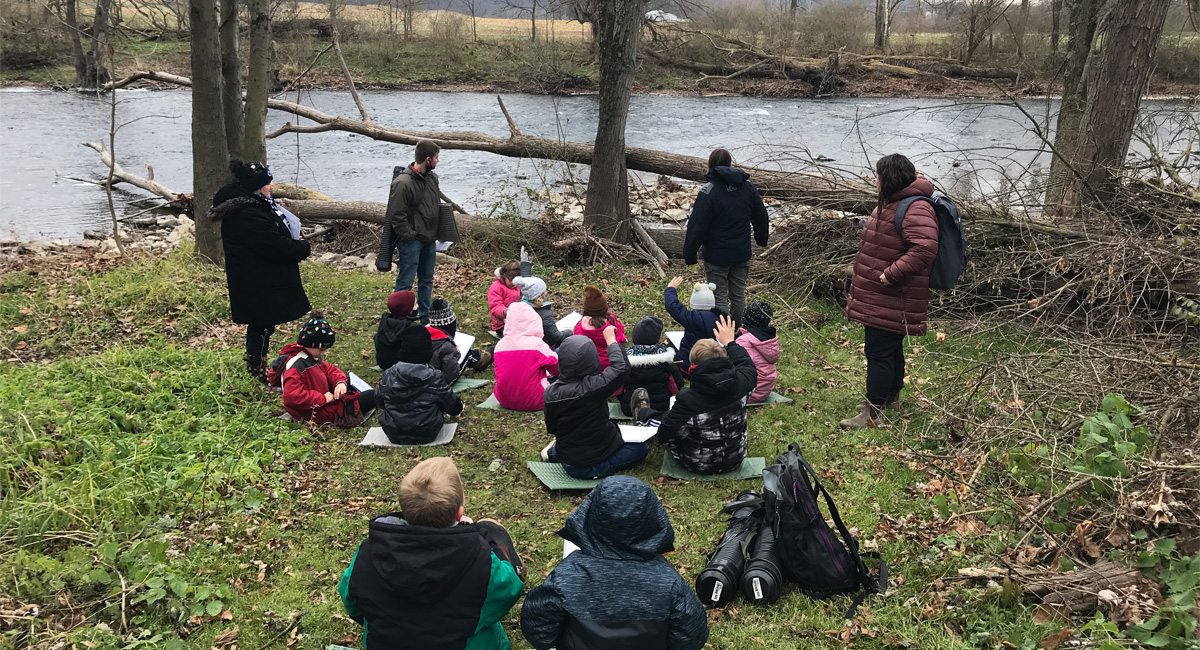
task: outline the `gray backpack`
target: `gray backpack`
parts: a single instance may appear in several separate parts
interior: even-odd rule
[[[935,192],[932,197],[916,196],[902,199],[896,209],[894,222],[897,234],[903,235],[903,219],[910,206],[917,201],[928,202],[934,208],[938,222],[938,252],[929,270],[929,285],[931,289],[946,290],[953,289],[966,266],[968,258],[967,253],[968,241],[961,220],[960,212],[952,200],[940,192]]]

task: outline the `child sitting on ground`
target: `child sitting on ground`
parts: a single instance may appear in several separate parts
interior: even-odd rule
[[[779,340],[775,329],[771,324],[773,310],[770,304],[764,301],[747,304],[742,315],[743,324],[736,342],[747,351],[756,368],[757,374],[757,384],[749,398],[750,403],[764,402],[775,387],[777,376],[776,365],[780,355]]]
[[[484,650],[510,650],[510,643],[500,622],[522,594],[524,569],[505,529],[492,519],[475,522],[464,515],[464,488],[455,464],[449,457],[435,457],[420,462],[401,481],[399,491],[400,511],[371,519],[367,539],[361,543],[339,582],[338,591],[348,616],[364,626],[363,649],[372,650],[399,648],[466,648]]]
[[[649,395],[649,402],[652,409],[663,411],[669,410],[671,396],[675,395],[685,383],[678,365],[674,361],[674,351],[669,345],[662,343],[663,323],[661,319],[651,316],[646,316],[633,326],[631,340],[633,344],[626,350],[630,369],[624,384],[624,389],[618,397],[623,411],[627,416],[632,415],[629,402],[630,395],[636,388],[645,388]]]
[[[416,445],[432,442],[441,430],[445,415],[456,416],[463,412],[463,403],[452,390],[440,371],[429,366],[432,356],[432,344],[429,331],[423,327],[407,329],[403,334],[400,360],[383,374],[377,392],[381,411],[379,422],[388,438],[393,444]]]
[[[520,273],[520,262],[514,260],[506,263],[495,270],[495,279],[489,288],[487,294],[489,313],[491,321],[489,333],[496,338],[502,338],[506,320],[508,307],[521,299],[520,290],[514,285],[513,281]]]
[[[457,332],[456,315],[446,300],[440,298],[432,301],[429,313],[429,324],[426,329],[430,332],[432,343],[432,359],[429,364],[433,368],[440,370],[449,385],[453,385],[465,370],[483,370],[491,364],[492,354],[489,350],[470,349],[465,356],[461,355],[454,338]]]
[[[689,584],[662,554],[673,552],[675,537],[669,518],[657,496],[647,483],[633,477],[615,476],[604,479],[567,518],[564,527],[556,533],[579,548],[561,560],[541,585],[528,592],[520,616],[521,632],[537,650],[583,648],[622,650],[629,648],[652,648],[666,650],[698,650],[705,646],[709,634],[705,610]]]
[[[631,407],[639,424],[647,425],[659,420],[657,438],[686,470],[699,474],[713,474],[727,472],[737,468],[747,454],[747,397],[758,381],[754,364],[745,350],[734,341],[735,331],[733,321],[727,316],[721,316],[714,334],[717,340],[701,339],[692,348],[690,386],[680,391],[673,406],[664,414],[649,407],[649,396],[643,388],[631,395]]]
[[[271,363],[269,381],[272,386],[282,386],[282,397],[285,410],[296,420],[347,427],[357,427],[373,413],[376,403],[375,390],[359,391],[351,386],[345,373],[323,360],[323,355],[335,344],[336,334],[321,312],[315,310],[310,313],[310,319],[302,326],[296,342],[285,346]]]
[[[387,311],[381,316],[377,331],[374,337],[376,362],[381,371],[385,371],[397,362],[399,357],[401,334],[409,327],[421,327],[418,316],[414,308],[416,300],[414,292],[405,290],[395,292],[389,295],[387,301]]]
[[[670,282],[664,293],[665,307],[671,317],[684,328],[684,336],[675,356],[676,361],[687,368],[691,349],[698,340],[711,339],[719,317],[722,313],[716,306],[713,290],[716,285],[695,283],[690,299],[691,310],[684,307],[678,299],[677,288],[683,283],[683,278],[677,275]]]
[[[494,348],[495,380],[494,396],[503,408],[520,411],[541,411],[544,404],[544,392],[549,383],[549,376],[560,374],[558,356],[542,341],[543,329],[541,319],[530,305],[523,302],[515,302],[509,307],[504,336]]]
[[[628,364],[623,348],[615,339],[615,327],[608,325],[602,331],[610,364],[606,369],[601,367],[600,358],[590,340],[582,336],[569,336],[559,348],[559,379],[545,390],[545,419],[547,432],[556,439],[542,451],[542,458],[549,462],[561,462],[567,475],[581,479],[603,478],[641,462],[649,452],[646,443],[625,443],[617,425],[609,419],[608,398],[625,380]]]
[[[608,345],[602,331],[609,325],[615,328],[615,337],[616,342],[623,344],[627,341],[623,326],[613,313],[609,311],[608,300],[604,293],[594,286],[587,286],[584,291],[583,304],[583,317],[574,329],[573,334],[586,336],[593,344],[600,359],[601,368],[607,368],[610,361],[604,352]]]
[[[543,340],[551,347],[557,347],[571,332],[558,329],[557,322],[552,307],[545,301],[547,290],[545,281],[540,278],[533,276],[529,277],[518,277],[514,279],[514,284],[520,289],[522,301],[530,305],[541,318],[543,327]]]

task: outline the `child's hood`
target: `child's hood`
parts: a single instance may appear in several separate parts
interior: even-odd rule
[[[580,335],[570,335],[558,347],[559,381],[570,381],[597,374],[602,370],[598,351],[592,341],[588,337]]]
[[[714,357],[704,361],[694,368],[691,374],[690,385],[693,390],[709,396],[723,398],[733,395],[738,383],[737,371],[731,360],[726,357]]]
[[[518,302],[509,305],[504,327],[504,338],[511,336],[532,336],[540,339],[543,335],[543,323],[541,318],[529,304],[522,302]]]
[[[372,520],[369,525],[370,548],[369,557],[358,557],[356,562],[369,562],[371,567],[381,577],[386,589],[401,599],[417,602],[435,602],[443,600],[456,590],[478,557],[482,538],[473,525],[460,525],[447,528],[434,528],[409,525],[403,522],[401,513],[391,513]]]
[[[777,362],[780,354],[779,340],[773,328],[767,328],[767,332],[761,328],[742,328],[741,333],[737,340],[738,344],[749,349],[753,349],[768,362],[773,364]]]
[[[279,354],[286,357],[289,357],[304,351],[304,347],[298,343],[292,342],[281,348]]]
[[[675,360],[675,350],[667,345],[662,343],[653,345],[634,345],[629,347],[627,351],[628,361],[631,367],[642,367],[663,364],[673,364]]]
[[[645,561],[674,550],[674,532],[663,506],[651,488],[641,480],[623,475],[616,475],[604,479],[568,517],[563,528],[558,531],[558,535],[575,544],[587,555],[613,559]]]

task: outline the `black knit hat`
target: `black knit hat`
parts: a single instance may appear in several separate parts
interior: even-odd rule
[[[633,326],[631,342],[635,345],[653,345],[658,344],[661,340],[663,329],[663,321],[657,317],[651,316],[645,316]]]
[[[427,364],[432,360],[432,345],[430,333],[425,327],[411,326],[404,329],[400,335],[400,349],[398,355],[398,361],[420,365]]]
[[[768,327],[773,317],[773,311],[772,307],[768,302],[762,301],[748,303],[743,312],[743,324],[747,327]]]
[[[302,326],[297,339],[297,343],[305,347],[328,349],[334,346],[335,340],[335,333],[329,322],[325,319],[322,312],[315,310],[310,313],[310,319]]]
[[[255,192],[272,182],[273,176],[266,164],[254,162],[248,163],[235,159],[230,164],[230,168],[242,188],[249,192]]]
[[[452,325],[456,323],[456,316],[453,310],[445,299],[440,298],[433,300],[428,313],[429,325],[441,329],[445,325]]]

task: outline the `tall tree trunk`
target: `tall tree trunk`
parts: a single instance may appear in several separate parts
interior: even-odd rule
[[[77,11],[77,5],[76,0],[65,0],[65,18],[67,37],[71,46],[73,63],[76,74],[75,86],[80,89],[86,85],[88,62],[82,46]]]
[[[265,127],[268,95],[271,87],[272,55],[270,12],[270,0],[248,0],[250,48],[248,62],[248,77],[245,100],[245,120],[243,144],[241,151],[243,158],[250,161],[266,162]]]
[[[241,88],[241,68],[239,54],[238,0],[220,0],[220,19],[219,36],[221,55],[222,99],[223,113],[228,151],[228,155],[240,158],[242,154],[244,115]]]
[[[876,0],[875,17],[875,38],[874,45],[877,50],[886,54],[890,53],[890,30],[891,18],[890,14],[891,6],[891,0]],[[795,5],[793,2],[793,13],[795,9]]]
[[[628,177],[625,153],[625,131],[636,64],[636,55],[646,0],[609,0],[595,3],[595,12],[599,74],[599,112],[594,154],[585,201],[584,224],[598,236],[621,242],[627,241],[629,234]]]
[[[1052,54],[1059,52],[1060,38],[1060,22],[1063,0],[1051,0],[1051,28],[1050,41]]]
[[[1068,30],[1067,59],[1064,70],[1062,98],[1055,131],[1054,150],[1057,154],[1052,158],[1045,202],[1046,211],[1058,214],[1064,203],[1064,198],[1077,184],[1072,169],[1081,140],[1081,124],[1089,93],[1088,61],[1096,34],[1101,6],[1105,0],[1068,0],[1070,12]]]
[[[86,55],[85,78],[82,88],[91,89],[98,89],[111,80],[110,73],[105,64],[109,52],[108,35],[110,24],[110,15],[111,0],[97,0],[92,30],[92,46]]]
[[[1118,0],[1107,19],[1101,46],[1092,56],[1096,61],[1088,72],[1096,82],[1092,87],[1082,121],[1083,140],[1079,155],[1079,171],[1083,178],[1083,199],[1097,205],[1111,197],[1118,183],[1131,140],[1141,100],[1148,88],[1156,51],[1162,35],[1171,0]]]
[[[194,210],[196,235],[195,255],[199,258],[219,265],[223,265],[223,251],[219,223],[210,219],[207,214],[216,191],[230,179],[227,164],[229,159],[224,119],[213,119],[223,115],[221,63],[222,58],[219,41],[216,0],[189,0],[189,11],[192,81],[192,134]]]
[[[1014,27],[1014,38],[1017,51],[1018,57],[1023,59],[1025,55],[1025,42],[1029,19],[1030,5],[1028,0],[1021,0],[1018,18]]]
[[[537,0],[533,0],[530,7],[531,29],[531,42],[536,42],[537,38],[537,25],[536,21],[537,7]]]

